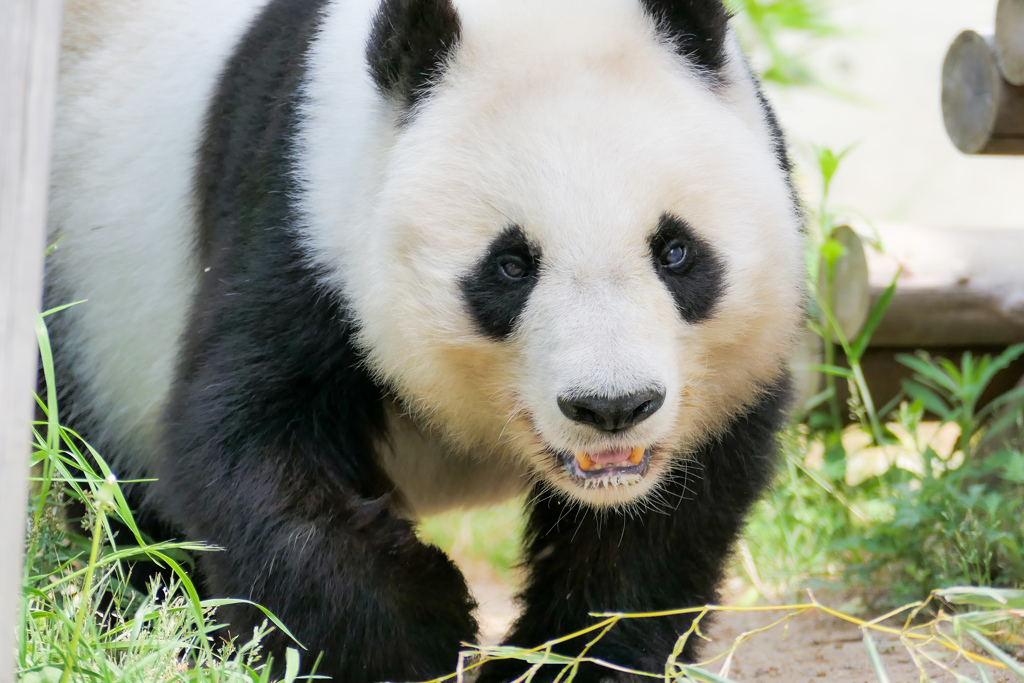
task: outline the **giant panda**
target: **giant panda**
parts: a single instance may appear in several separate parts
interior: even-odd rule
[[[69,0],[56,129],[46,305],[84,301],[51,317],[63,418],[110,460],[121,477],[152,477],[132,490],[144,517],[170,535],[220,546],[197,559],[207,594],[253,600],[275,612],[336,681],[426,680],[453,671],[462,643],[475,641],[474,601],[460,572],[440,550],[417,539],[416,522],[424,515],[522,496],[527,505],[521,613],[504,642],[529,648],[592,624],[591,612],[671,610],[713,602],[728,553],[747,512],[771,478],[788,392],[786,360],[803,320],[802,228],[781,133],[717,0]],[[659,672],[693,616],[675,615],[621,623],[588,650],[588,655],[633,670]],[[481,683],[508,682],[525,673],[526,663],[503,659],[483,666]],[[242,637],[264,619],[257,610],[235,605],[219,614]],[[574,677],[577,682],[642,680],[638,676],[585,663]],[[266,643],[277,659],[291,640],[275,632]],[[560,654],[578,655],[587,637],[557,645]],[[546,667],[532,680],[551,681],[559,668]],[[681,657],[697,655],[692,637]]]

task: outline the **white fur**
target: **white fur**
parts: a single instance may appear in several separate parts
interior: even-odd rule
[[[201,266],[192,259],[194,235],[193,176],[202,123],[218,74],[232,47],[263,0],[189,0],[106,3],[95,0],[71,0],[68,11],[55,132],[49,239],[58,243],[47,272],[63,302],[87,300],[50,318],[53,325],[74,327],[64,351],[75,371],[87,379],[80,398],[98,418],[95,434],[127,442],[145,458],[154,450],[154,426],[167,397],[180,340]]]
[[[312,56],[302,130],[308,145],[301,157],[310,255],[332,273],[330,281],[354,308],[372,367],[393,386],[421,421],[429,421],[453,455],[470,452],[496,463],[513,459],[580,499],[597,504],[625,503],[651,491],[672,466],[670,454],[693,448],[756,396],[756,385],[777,377],[800,322],[802,269],[799,224],[752,82],[731,38],[728,84],[716,94],[657,37],[636,0],[459,0],[464,35],[447,74],[410,124],[392,136],[393,117],[363,70],[351,68],[362,58],[359,27],[370,8],[347,2],[331,4]],[[544,269],[515,339],[497,343],[476,334],[457,284],[480,258],[489,242],[512,222],[541,245]],[[727,290],[713,319],[701,325],[684,324],[651,267],[647,240],[665,211],[687,219],[727,264]],[[601,438],[561,416],[556,396],[573,389],[613,395],[644,388],[654,381],[668,388],[665,407],[622,439]],[[640,485],[582,492],[555,464],[551,449],[595,450],[614,445],[647,445],[656,450],[651,473]],[[352,177],[356,159],[366,174]]]

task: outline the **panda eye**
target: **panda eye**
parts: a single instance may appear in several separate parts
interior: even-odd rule
[[[674,241],[667,244],[660,254],[660,262],[662,266],[672,269],[677,269],[685,263],[689,254],[688,246],[677,241]]]
[[[522,258],[514,255],[503,255],[498,258],[498,264],[504,276],[510,280],[517,281],[526,276],[529,266]]]

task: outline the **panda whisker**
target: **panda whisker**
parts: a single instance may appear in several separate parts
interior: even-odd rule
[[[579,512],[578,510],[576,520],[577,524],[569,543],[574,542],[583,525],[586,521],[586,517],[579,519]],[[595,515],[596,527],[596,534],[598,538],[600,538],[601,526],[600,520],[602,519],[600,515]]]
[[[513,224],[517,222],[511,219],[508,215],[492,202],[471,188],[466,185],[466,188],[472,196],[485,205],[504,218],[507,224]]]
[[[529,432],[524,432],[511,436],[509,438],[499,442],[499,445],[506,445],[514,442],[522,438],[530,436]]]
[[[553,531],[558,528],[561,523],[567,516],[572,510],[573,506],[569,505],[563,505],[563,508],[555,522],[549,529],[545,535],[549,535]]]
[[[506,442],[501,442],[501,439],[504,433],[508,426],[515,418],[526,410],[525,408],[520,408],[511,414],[507,420],[498,436],[497,440],[501,443],[508,443]]]

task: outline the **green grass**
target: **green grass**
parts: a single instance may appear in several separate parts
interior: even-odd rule
[[[461,561],[484,565],[492,570],[498,578],[511,582],[518,562],[523,529],[522,507],[524,502],[518,498],[498,506],[467,511],[455,511],[425,519],[419,530],[420,536],[424,541],[438,546]]]
[[[197,681],[213,683],[269,681],[269,668],[262,658],[260,643],[270,628],[286,628],[267,612],[267,624],[246,640],[223,641],[224,627],[216,621],[216,608],[233,601],[200,599],[181,560],[184,551],[209,552],[196,543],[145,543],[138,531],[119,484],[101,457],[75,434],[60,425],[49,342],[42,316],[37,330],[49,394],[38,402],[46,420],[35,425],[32,490],[29,502],[23,596],[17,634],[17,680],[29,682]],[[147,593],[136,592],[127,582],[131,559],[150,559],[174,570],[171,585],[151,584]],[[300,659],[298,649],[288,651],[285,681],[295,681]],[[125,524],[133,537],[116,539],[110,527],[111,519]]]

